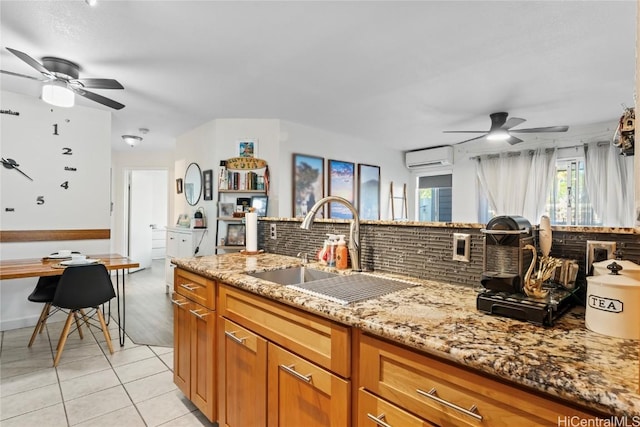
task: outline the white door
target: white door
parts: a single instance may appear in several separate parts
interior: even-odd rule
[[[153,183],[152,176],[149,171],[139,170],[133,170],[130,172],[129,189],[129,222],[128,227],[129,231],[128,235],[129,257],[140,264],[139,269],[132,269],[131,272],[146,268],[150,268],[152,259],[152,238],[153,216],[152,208],[153,204]]]

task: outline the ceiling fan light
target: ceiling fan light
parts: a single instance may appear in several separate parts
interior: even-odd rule
[[[132,147],[136,146],[137,144],[141,142],[143,138],[139,136],[131,135],[122,135],[122,137],[123,141]]]
[[[509,139],[510,135],[506,130],[502,129],[497,129],[497,130],[490,132],[487,136],[487,140],[492,141],[505,141]]]
[[[60,107],[74,107],[75,99],[74,93],[63,84],[56,82],[50,82],[43,85],[41,94],[42,100],[52,105]]]

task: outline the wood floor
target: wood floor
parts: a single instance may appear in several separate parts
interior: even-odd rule
[[[165,294],[164,259],[152,261],[152,267],[127,275],[126,282],[126,333],[134,343],[139,344],[168,347],[173,347],[173,311],[169,294]]]

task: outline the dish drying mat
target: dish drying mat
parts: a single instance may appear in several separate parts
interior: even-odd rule
[[[335,302],[344,305],[368,299],[379,297],[384,295],[411,287],[417,286],[418,284],[399,280],[378,277],[365,274],[355,274],[316,280],[294,285],[287,285],[288,288],[294,289],[303,293]]]

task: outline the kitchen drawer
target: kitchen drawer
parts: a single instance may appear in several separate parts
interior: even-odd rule
[[[438,425],[449,426],[474,426],[557,425],[559,417],[579,416],[586,419],[592,416],[557,402],[489,378],[480,374],[402,347],[363,334],[359,343],[360,355],[360,385],[372,393],[389,401]],[[436,397],[429,397],[430,393]]]
[[[357,427],[429,427],[434,425],[415,416],[390,403],[371,394],[361,388],[358,393],[358,410]]]
[[[179,294],[191,300],[212,310],[215,310],[215,304],[216,300],[215,293],[215,281],[198,275],[179,268],[174,268],[174,291]]]
[[[351,382],[341,378],[322,368],[272,343],[268,343],[268,398],[268,427],[280,426],[287,427],[291,426],[318,427],[349,427],[351,414]]]
[[[344,377],[349,377],[351,373],[351,333],[350,328],[320,317],[221,283],[219,289],[219,307],[221,315],[231,320],[309,360]]]

